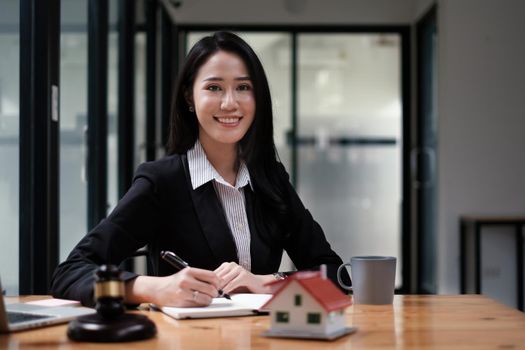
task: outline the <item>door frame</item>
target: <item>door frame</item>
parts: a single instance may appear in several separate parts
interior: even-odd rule
[[[433,294],[437,293],[436,270],[436,260],[435,193],[436,165],[435,146],[428,139],[429,126],[426,120],[427,108],[432,102],[432,90],[435,86],[429,75],[429,65],[432,61],[429,57],[432,44],[429,40],[428,33],[434,30],[437,35],[437,5],[435,4],[416,22],[416,68],[417,72],[416,95],[416,101],[417,105],[415,117],[415,147],[413,151],[413,162],[412,166],[413,176],[413,188],[415,200],[413,214],[415,221],[415,227],[417,246],[416,286],[418,294]]]

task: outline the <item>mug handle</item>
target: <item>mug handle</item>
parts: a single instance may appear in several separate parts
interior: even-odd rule
[[[351,268],[351,263],[347,262],[349,263],[347,263],[340,265],[337,271],[337,277],[339,285],[343,288],[347,290],[352,291],[352,286],[349,286],[344,283],[341,279],[340,275],[341,271],[345,266],[350,266]]]

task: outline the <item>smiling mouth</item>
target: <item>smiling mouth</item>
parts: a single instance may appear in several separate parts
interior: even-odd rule
[[[214,117],[214,119],[218,121],[220,123],[226,125],[235,125],[239,123],[242,118],[243,117]]]

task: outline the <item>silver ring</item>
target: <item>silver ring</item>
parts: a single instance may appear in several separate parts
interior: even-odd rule
[[[197,297],[199,293],[199,291],[195,290],[192,292],[192,297],[193,301],[196,301]]]

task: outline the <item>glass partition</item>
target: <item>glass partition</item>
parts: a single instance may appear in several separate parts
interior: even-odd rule
[[[108,152],[107,156],[108,162],[107,170],[108,198],[108,214],[114,209],[119,199],[118,194],[118,125],[117,121],[118,109],[118,41],[117,20],[118,16],[117,9],[117,0],[111,0],[109,3],[109,17],[108,40]]]
[[[87,21],[87,0],[61,1],[61,31],[60,56],[60,192],[60,261],[64,260],[77,242],[86,234],[87,228],[87,89],[88,54]]]
[[[401,48],[399,35],[374,33],[331,34],[299,34],[298,39],[298,159],[297,188],[303,201],[321,225],[334,250],[347,262],[352,255],[386,255],[398,257],[397,266],[397,286],[401,283],[401,174],[402,117],[401,112]]]
[[[135,35],[135,73],[134,77],[135,91],[135,103],[134,107],[135,119],[134,148],[134,168],[135,168],[146,160],[146,92],[145,88],[146,70],[146,32],[137,32]],[[154,118],[157,116],[148,116],[148,118]]]
[[[0,216],[0,276],[2,287],[7,294],[17,294],[19,287],[19,145],[19,61],[20,46],[19,33],[19,0],[3,0],[0,13],[0,50],[2,59],[0,61],[0,165]]]

